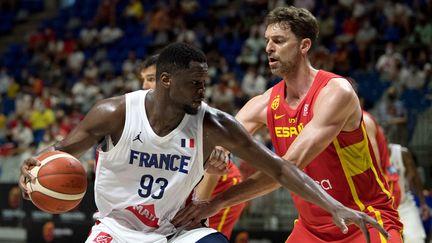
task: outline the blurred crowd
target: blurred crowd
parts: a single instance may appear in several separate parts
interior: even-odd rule
[[[377,118],[392,142],[406,145],[409,141],[409,110],[421,111],[430,109],[432,82],[432,0],[379,1],[351,0],[269,0],[230,1],[226,0],[190,0],[168,1],[114,0],[86,1],[77,0],[72,6],[59,9],[57,17],[43,21],[32,33],[23,33],[25,41],[11,45],[0,58],[0,156],[10,156],[29,151],[33,152],[63,137],[72,130],[94,103],[103,98],[123,94],[140,88],[139,69],[143,60],[167,44],[176,41],[187,42],[199,46],[207,55],[210,69],[206,95],[207,100],[211,105],[233,114],[250,98],[261,93],[278,81],[269,71],[265,52],[264,17],[268,10],[277,6],[289,4],[309,9],[317,18],[320,24],[320,39],[310,55],[314,66],[357,80],[360,95],[364,96],[367,110],[373,108]]]

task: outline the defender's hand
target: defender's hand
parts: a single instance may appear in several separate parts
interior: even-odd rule
[[[205,164],[205,168],[206,172],[210,174],[223,175],[228,173],[229,171],[227,167],[229,159],[229,152],[224,149],[221,147],[217,146],[212,152]]]
[[[40,162],[34,158],[29,158],[24,161],[24,162],[21,167],[21,171],[19,181],[19,186],[21,190],[23,198],[27,200],[30,200],[26,184],[27,182],[32,181],[32,183],[35,179],[35,177],[34,176],[30,174],[30,170],[35,166],[40,166]]]
[[[386,239],[388,238],[388,234],[382,226],[378,224],[378,222],[368,215],[362,212],[357,211],[346,207],[339,207],[333,214],[333,220],[336,225],[340,228],[343,233],[347,233],[348,230],[347,225],[356,224],[361,230],[365,236],[368,243],[370,242],[370,235],[366,225],[369,224],[378,230],[382,234],[383,234]]]

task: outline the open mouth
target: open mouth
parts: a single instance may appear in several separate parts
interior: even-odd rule
[[[274,58],[270,57],[268,58],[269,64],[269,65],[273,65],[278,62],[278,60]]]

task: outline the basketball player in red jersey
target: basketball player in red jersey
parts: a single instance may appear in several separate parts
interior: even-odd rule
[[[242,181],[242,178],[239,170],[235,164],[230,160],[228,160],[228,165],[223,165],[226,169],[225,174],[221,176],[214,174],[205,174],[203,179],[197,187],[196,191],[199,198],[199,200],[208,200],[231,187]],[[224,234],[229,240],[232,233],[233,227],[238,220],[246,204],[245,202],[231,207],[227,207],[222,209],[216,214],[209,218],[209,226]],[[142,89],[146,90],[148,89],[156,89],[156,64],[158,55],[153,55],[146,59],[143,63],[142,67],[139,72],[139,75],[142,81]],[[223,154],[217,154],[215,149],[215,153],[212,153],[211,158],[216,160],[221,156],[221,160],[225,160]]]
[[[388,148],[388,144],[382,129],[371,114],[363,110],[363,118],[366,130],[377,162],[380,166],[381,171],[387,180],[389,187],[390,191],[394,198],[394,208],[397,209],[400,203],[401,195],[400,186],[398,182],[399,178],[397,171],[393,167],[390,162],[390,158]]]
[[[360,104],[354,90],[347,80],[333,73],[314,69],[309,62],[308,53],[317,37],[318,31],[318,24],[314,16],[307,10],[293,7],[280,7],[271,11],[267,17],[267,26],[265,34],[269,65],[273,74],[280,76],[284,79],[264,93],[251,99],[239,112],[236,117],[249,132],[253,133],[263,126],[267,125],[277,154],[294,163],[311,177],[327,192],[346,206],[362,211],[373,217],[390,233],[391,237],[388,241],[377,230],[370,228],[372,242],[401,242],[402,225],[398,219],[398,214],[393,207],[390,193],[384,177],[380,171],[365,131]],[[286,242],[365,242],[360,230],[354,227],[349,227],[348,233],[344,234],[331,224],[331,215],[293,194],[293,199],[300,216]],[[181,211],[173,221],[175,224],[207,216],[217,209],[262,195],[279,187],[273,180],[261,173],[253,175],[242,183],[229,189],[205,204],[191,206]]]

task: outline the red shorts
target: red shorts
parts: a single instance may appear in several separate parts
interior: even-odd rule
[[[225,208],[221,210],[215,215],[209,218],[210,227],[213,228],[222,233],[229,239],[231,235],[233,228],[235,224],[238,220],[246,204],[247,203],[243,203],[230,207]],[[230,172],[220,178],[216,187],[212,195],[213,197],[218,194],[226,190],[232,186],[241,182],[241,176],[239,171],[237,167],[231,162],[228,167]]]
[[[346,234],[346,238],[332,241],[324,240],[304,227],[300,221],[297,221],[294,226],[293,230],[286,241],[286,243],[297,243],[295,242],[310,243],[328,242],[337,243],[347,243],[345,242],[354,243],[362,243],[366,242],[365,236],[359,228],[354,228],[350,225],[350,231]],[[397,231],[396,229],[392,229],[388,230],[389,235],[389,239],[387,240],[374,228],[368,228],[370,236],[371,243],[402,243],[402,236],[401,232]],[[339,232],[336,233],[339,235]]]

